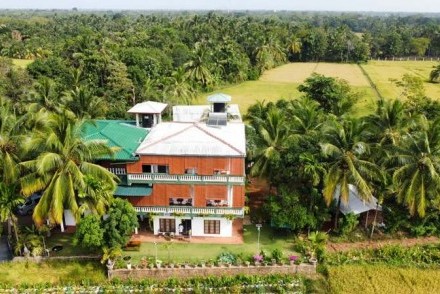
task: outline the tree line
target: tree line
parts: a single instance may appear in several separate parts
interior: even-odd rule
[[[264,71],[289,61],[365,62],[371,58],[409,55],[440,56],[439,18],[418,16],[379,16],[356,14],[317,14],[285,12],[277,14],[236,12],[230,14],[218,12],[200,13],[185,12],[179,13],[155,13],[143,14],[132,12],[123,13],[33,12],[1,12],[0,17],[0,56],[36,60],[27,68],[27,74],[7,72],[15,83],[25,83],[50,79],[51,89],[50,94],[60,101],[65,94],[82,96],[82,100],[93,101],[104,107],[95,115],[123,119],[125,109],[136,101],[150,100],[165,101],[169,103],[191,103],[200,91],[209,91],[219,86],[257,79]],[[12,86],[2,92],[16,101],[22,98],[17,87]]]

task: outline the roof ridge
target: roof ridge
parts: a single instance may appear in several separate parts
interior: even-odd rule
[[[207,130],[203,128],[197,122],[193,124],[195,125],[194,126],[203,132],[214,138],[219,141],[228,146],[239,153],[239,154],[243,155],[243,153],[236,147],[222,139],[215,135],[211,133]]]

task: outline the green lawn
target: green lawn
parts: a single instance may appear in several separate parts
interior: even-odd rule
[[[63,246],[63,250],[56,252],[51,251],[49,256],[70,256],[91,255],[99,255],[99,252],[95,253],[95,254],[88,249],[83,248],[79,246],[74,246],[72,240],[73,234],[63,233],[55,233],[50,237],[46,239],[46,248],[50,249],[57,245]]]
[[[244,244],[233,245],[225,244],[207,244],[183,243],[180,241],[172,241],[165,243],[157,243],[157,249],[158,259],[165,261],[182,262],[186,261],[195,262],[202,260],[216,259],[219,254],[223,252],[231,252],[235,254],[243,254],[248,257],[257,253],[257,229],[253,226],[245,226],[244,237]],[[294,254],[293,246],[294,240],[292,235],[288,236],[282,236],[278,235],[269,228],[262,227],[260,238],[260,248],[270,254],[274,248],[281,249],[285,254],[287,258],[289,254]],[[139,251],[127,251],[124,255],[130,255],[135,263],[143,257],[154,257],[156,248],[155,243],[142,243]]]

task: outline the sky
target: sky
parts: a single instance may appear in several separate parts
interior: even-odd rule
[[[118,10],[122,9],[137,10],[155,10],[159,9],[164,10],[293,10],[332,11],[354,11],[397,12],[440,12],[440,0],[334,0],[124,0],[126,1],[118,0],[0,0],[0,9],[70,9],[74,7],[81,9],[111,9]]]

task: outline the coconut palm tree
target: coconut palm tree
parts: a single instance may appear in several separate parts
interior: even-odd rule
[[[16,221],[13,211],[18,205],[24,201],[24,197],[20,194],[18,185],[20,174],[19,163],[21,159],[22,151],[22,140],[23,136],[22,120],[19,120],[12,112],[12,107],[10,103],[0,97],[0,222],[8,221],[8,233],[11,234],[11,225],[13,226],[16,237],[18,240]]]
[[[335,219],[335,229],[337,226],[341,202],[347,203],[349,198],[349,184],[354,185],[357,189],[359,196],[362,200],[369,201],[373,196],[373,191],[372,184],[374,180],[382,180],[382,174],[380,168],[374,163],[368,160],[367,156],[369,152],[369,145],[364,141],[364,137],[367,125],[359,120],[353,119],[348,119],[340,123],[336,121],[331,121],[328,125],[323,128],[323,138],[324,143],[321,144],[322,153],[328,160],[327,172],[324,178],[324,184],[323,195],[328,205],[332,202],[337,191],[339,191],[339,195],[337,195],[337,205]]]
[[[208,56],[208,50],[203,44],[199,42],[195,44],[195,49],[192,56],[191,60],[184,64],[185,71],[188,78],[192,81],[200,84],[205,90],[213,81],[213,76],[210,70],[207,66]]]
[[[440,65],[436,65],[438,66],[435,66],[433,70],[431,71],[430,76],[430,81],[433,82],[438,82],[440,79]]]
[[[408,121],[405,111],[404,106],[399,100],[388,101],[380,100],[378,103],[375,113],[368,117],[367,121],[371,127],[372,136],[372,140],[379,143],[381,146],[392,145],[397,145],[400,140],[402,135],[403,129]]]
[[[93,119],[102,117],[105,112],[105,104],[104,100],[100,98],[95,96],[87,89],[83,86],[78,86],[80,87],[75,87],[75,89],[67,92],[63,100],[67,105],[72,112],[76,114],[78,118],[89,118]]]
[[[281,111],[276,108],[270,108],[267,114],[267,119],[262,120],[260,124],[255,126],[255,145],[250,152],[250,157],[253,162],[250,172],[251,176],[267,176],[270,172],[269,168],[271,160],[276,159],[284,148],[284,145],[289,135],[287,124]]]
[[[393,172],[393,186],[399,202],[405,204],[408,208],[411,215],[417,215],[424,218],[427,207],[434,206],[439,207],[433,203],[438,203],[440,192],[440,119],[430,122],[426,118],[422,118],[421,121],[422,130],[411,133],[406,133],[402,139],[401,145],[395,147],[393,157],[387,162],[391,165]]]
[[[33,219],[37,225],[41,225],[45,219],[49,219],[52,223],[62,224],[64,209],[70,209],[78,220],[81,212],[82,196],[78,193],[89,191],[87,180],[88,176],[98,179],[107,186],[114,190],[116,186],[116,177],[105,168],[93,163],[93,161],[103,156],[109,156],[113,154],[112,149],[107,146],[105,141],[92,140],[88,141],[82,141],[81,134],[85,121],[76,119],[73,113],[64,110],[62,113],[49,115],[46,127],[41,129],[36,129],[26,146],[29,154],[38,154],[37,158],[21,163],[28,172],[22,179],[22,186],[23,194],[29,195],[37,191],[44,191],[40,201],[34,210]]]

